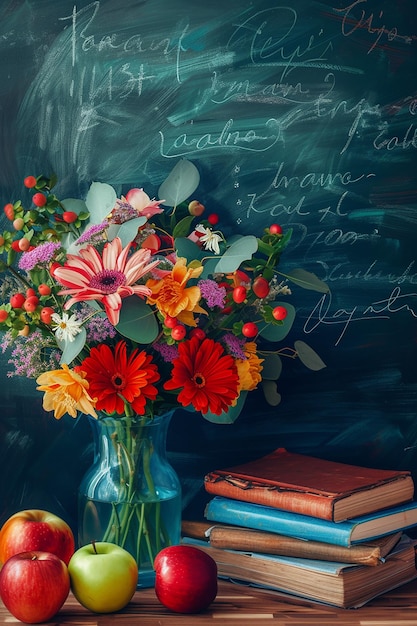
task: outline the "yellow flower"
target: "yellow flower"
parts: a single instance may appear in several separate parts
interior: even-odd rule
[[[258,357],[256,352],[257,346],[255,342],[248,342],[242,347],[246,356],[246,359],[236,359],[236,365],[238,370],[239,380],[239,391],[251,391],[255,389],[262,379],[261,373],[263,360]]]
[[[90,397],[88,390],[89,385],[87,380],[85,380],[85,372],[72,370],[66,364],[62,364],[62,369],[45,372],[38,377],[36,381],[38,384],[37,390],[45,392],[43,400],[43,408],[47,411],[54,411],[54,417],[59,420],[65,413],[69,413],[73,418],[77,417],[77,411],[97,417],[94,407],[96,400]]]
[[[160,279],[149,279],[146,283],[146,287],[150,288],[152,293],[147,299],[148,304],[155,305],[164,317],[169,316],[175,318],[179,321],[189,326],[197,326],[193,314],[198,313],[206,314],[206,311],[198,305],[201,298],[200,288],[196,286],[187,287],[187,282],[200,276],[203,270],[203,265],[196,268],[186,267],[186,258],[178,258],[171,272]]]

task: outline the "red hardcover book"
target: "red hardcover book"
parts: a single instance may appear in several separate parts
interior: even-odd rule
[[[273,452],[259,459],[241,465],[210,472],[205,476],[204,485],[208,493],[238,500],[250,502],[337,522],[363,515],[401,504],[412,500],[414,493],[414,483],[410,472],[406,470],[389,470],[374,468],[368,468],[327,460],[287,451],[283,448],[279,448]]]

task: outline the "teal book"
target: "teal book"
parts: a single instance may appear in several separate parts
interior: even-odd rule
[[[343,546],[349,546],[366,541],[370,541],[397,531],[402,531],[417,525],[417,502],[414,501],[341,522],[336,522],[290,512],[271,507],[217,496],[208,502],[205,511],[206,520],[276,533],[301,539],[318,541]]]

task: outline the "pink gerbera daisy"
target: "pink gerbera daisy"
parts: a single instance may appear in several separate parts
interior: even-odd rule
[[[54,270],[54,276],[61,284],[69,289],[60,291],[58,295],[68,295],[72,296],[65,304],[64,308],[68,309],[77,302],[96,300],[102,303],[109,320],[114,325],[118,324],[122,298],[132,295],[144,297],[151,295],[151,290],[144,285],[135,285],[139,279],[148,273],[158,264],[159,260],[149,262],[152,253],[147,249],[141,249],[129,256],[130,243],[124,249],[119,238],[115,238],[114,240],[105,244],[102,255],[91,245],[80,251],[79,255],[68,254],[66,264]]]

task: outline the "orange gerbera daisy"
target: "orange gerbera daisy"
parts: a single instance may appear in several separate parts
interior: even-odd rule
[[[74,303],[92,300],[96,300],[102,302],[109,320],[114,326],[118,323],[122,299],[133,294],[144,297],[150,294],[150,289],[143,285],[133,284],[159,264],[159,260],[150,262],[151,252],[147,249],[138,250],[129,257],[130,244],[123,248],[120,240],[117,236],[114,240],[105,244],[102,255],[91,245],[80,251],[79,255],[68,254],[66,264],[54,270],[54,276],[61,284],[69,289],[60,291],[58,295],[69,295],[73,296],[65,303],[65,309],[69,309]]]
[[[243,347],[243,349],[246,359],[236,359],[236,364],[239,376],[239,391],[253,391],[262,380],[261,372],[263,359],[260,359],[257,354],[257,344],[254,342],[247,342]]]
[[[90,385],[91,393],[97,396],[96,409],[105,411],[110,414],[116,413],[120,415],[125,414],[125,404],[128,403],[136,414],[144,415],[147,401],[156,399],[158,391],[154,384],[159,381],[160,377],[157,367],[152,361],[152,357],[143,350],[134,349],[128,357],[126,342],[120,340],[113,351],[108,345],[104,344],[92,348],[89,356],[85,358],[80,367],[85,372]]]
[[[147,299],[148,304],[155,305],[164,317],[168,316],[179,319],[177,320],[189,326],[196,326],[196,322],[192,313],[201,313],[206,314],[206,311],[198,305],[201,298],[201,293],[198,286],[187,287],[187,282],[200,276],[203,270],[202,266],[196,268],[186,267],[186,258],[178,258],[171,272],[165,275],[160,279],[150,279],[146,282],[146,286],[151,290],[151,294]]]
[[[172,378],[163,385],[166,390],[174,390],[181,389],[178,395],[178,401],[184,406],[192,405],[197,410],[204,414],[209,411],[218,415],[227,410],[234,402],[238,395],[238,386],[239,380],[235,362],[232,356],[225,354],[223,347],[212,339],[206,338],[202,341],[195,337],[178,344],[178,357],[173,360]]]
[[[54,417],[59,420],[66,412],[73,417],[77,417],[77,411],[97,417],[94,407],[95,401],[88,392],[89,386],[88,382],[85,378],[85,372],[72,370],[66,364],[62,364],[62,369],[48,371],[41,374],[36,381],[38,384],[37,390],[44,391],[43,406],[45,411],[54,411]]]

